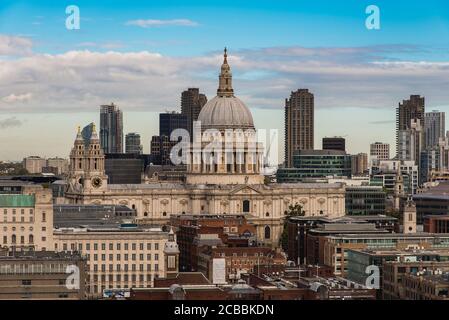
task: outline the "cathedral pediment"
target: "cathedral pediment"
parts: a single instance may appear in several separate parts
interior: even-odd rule
[[[231,195],[258,195],[262,194],[260,191],[252,187],[247,185],[245,185],[237,187],[230,192]]]

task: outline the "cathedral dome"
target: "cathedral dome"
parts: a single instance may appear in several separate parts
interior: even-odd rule
[[[208,101],[201,111],[198,120],[201,121],[202,128],[207,129],[243,129],[254,128],[252,114],[248,108],[241,100],[236,97],[216,96],[212,100]]]
[[[232,74],[229,66],[227,62],[227,51],[225,48],[224,55],[224,61],[221,67],[221,72],[219,76],[219,87],[217,91],[217,96],[207,102],[200,112],[198,119],[201,123],[202,129],[215,129],[219,130],[224,129],[254,129],[254,125],[252,115],[249,109],[241,100],[234,96],[232,85]]]

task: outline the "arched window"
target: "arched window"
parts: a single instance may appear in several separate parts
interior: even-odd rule
[[[247,213],[250,212],[250,201],[248,200],[244,200],[243,203],[243,212]]]
[[[266,212],[266,217],[269,217],[270,215],[270,213],[268,212]]]
[[[32,244],[34,243],[34,236],[30,234],[29,237],[29,243]]]
[[[269,226],[265,226],[264,233],[264,238],[266,239],[270,239],[271,237],[271,230]]]
[[[148,215],[148,213],[146,212],[144,212],[144,216],[147,217]]]
[[[164,211],[162,214],[164,217],[168,214]]]
[[[12,242],[11,240],[12,244],[16,244],[16,236],[14,233],[12,236]]]

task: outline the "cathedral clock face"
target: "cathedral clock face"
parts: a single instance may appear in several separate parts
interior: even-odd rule
[[[102,185],[102,181],[101,178],[97,177],[96,177],[94,178],[93,178],[91,182],[93,187],[98,188]]]

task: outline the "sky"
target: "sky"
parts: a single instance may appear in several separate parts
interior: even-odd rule
[[[180,92],[190,87],[198,87],[211,99],[215,96],[223,48],[227,46],[234,79],[233,84],[235,93],[252,111],[256,127],[262,129],[279,129],[281,139],[278,149],[283,150],[284,99],[299,88],[308,88],[315,96],[315,148],[320,148],[323,136],[342,136],[346,138],[348,153],[369,152],[369,144],[376,141],[391,143],[394,150],[395,128],[395,109],[399,102],[413,94],[426,96],[426,110],[449,111],[449,3],[443,0],[411,1],[356,0],[334,1],[319,0],[273,1],[202,1],[44,0],[40,1],[0,0],[0,160],[19,160],[28,155],[68,157],[78,126],[99,121],[99,105],[112,102],[117,103],[124,113],[124,131],[141,133],[144,151],[148,153],[151,136],[158,133],[158,112],[180,110]],[[70,30],[66,28],[66,7],[75,4],[80,10],[80,29]],[[379,7],[380,29],[367,29],[365,22],[369,16],[365,11],[370,4]]]

